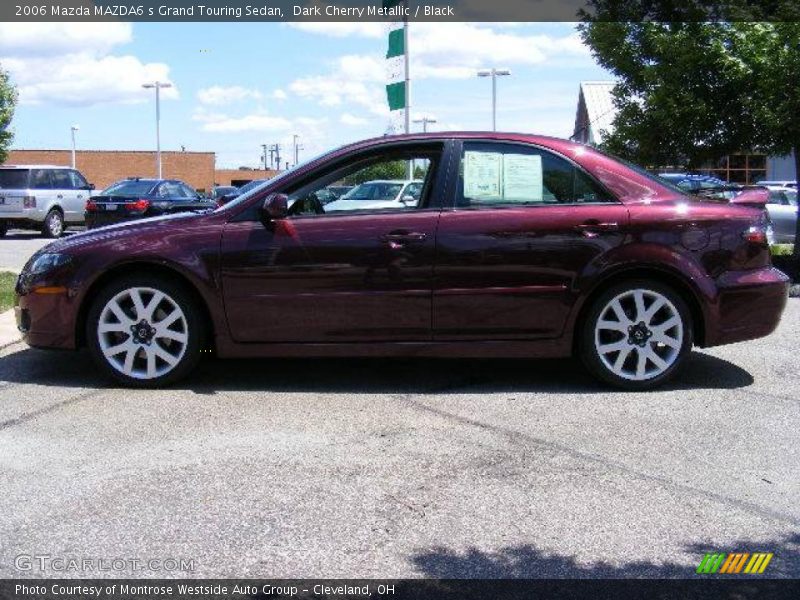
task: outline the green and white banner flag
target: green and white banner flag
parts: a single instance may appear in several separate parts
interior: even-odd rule
[[[408,98],[405,67],[406,51],[406,38],[403,21],[389,23],[388,31],[388,47],[386,55],[386,64],[387,76],[386,95],[391,117],[389,131],[393,133],[400,133],[404,131],[405,114],[408,104]],[[383,4],[399,4],[390,1]]]

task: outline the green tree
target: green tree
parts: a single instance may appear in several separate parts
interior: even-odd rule
[[[7,72],[0,67],[0,163],[6,162],[8,151],[13,140],[13,133],[10,128],[17,100],[17,94],[16,89],[10,80]]]
[[[617,112],[613,130],[603,143],[608,151],[645,165],[681,165],[691,168],[708,161],[715,161],[730,153],[752,150],[777,155],[794,154],[797,172],[800,179],[800,23],[796,20],[767,22],[741,21],[719,22],[686,22],[671,14],[655,15],[665,21],[634,21],[642,15],[619,14],[619,6],[609,0],[592,0],[597,12],[579,26],[579,31],[600,65],[612,72],[617,80],[613,94]],[[612,14],[619,22],[608,21]]]

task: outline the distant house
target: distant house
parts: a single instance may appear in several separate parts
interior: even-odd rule
[[[580,83],[574,129],[570,139],[592,145],[598,145],[603,142],[604,134],[613,133],[613,121],[617,112],[613,102],[612,90],[615,84],[610,81],[586,81]],[[726,181],[747,184],[756,183],[762,180],[794,180],[796,176],[793,156],[771,156],[755,153],[737,153],[723,157],[715,162],[704,165],[700,172],[718,177]],[[669,170],[666,165],[655,170]]]

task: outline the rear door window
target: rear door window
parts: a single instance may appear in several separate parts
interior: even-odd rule
[[[27,189],[29,186],[29,175],[30,171],[27,169],[0,169],[0,189]]]
[[[49,189],[53,189],[51,175],[51,170],[47,169],[31,169],[30,186],[33,189],[45,190]]]

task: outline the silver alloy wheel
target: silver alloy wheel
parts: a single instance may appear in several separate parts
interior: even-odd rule
[[[677,360],[683,344],[683,319],[674,304],[662,294],[649,289],[632,289],[617,295],[602,309],[595,325],[594,337],[596,350],[601,361],[612,373],[627,380],[642,381],[657,377],[669,369]]]
[[[100,348],[105,358],[111,366],[128,377],[139,379],[152,379],[169,373],[180,363],[186,351],[189,339],[188,322],[182,309],[170,296],[157,289],[145,287],[133,287],[120,292],[110,299],[102,309],[98,323],[97,334]]]
[[[46,217],[47,221],[46,225],[49,233],[54,237],[59,237],[63,231],[63,221],[60,214],[56,210],[52,210]]]

